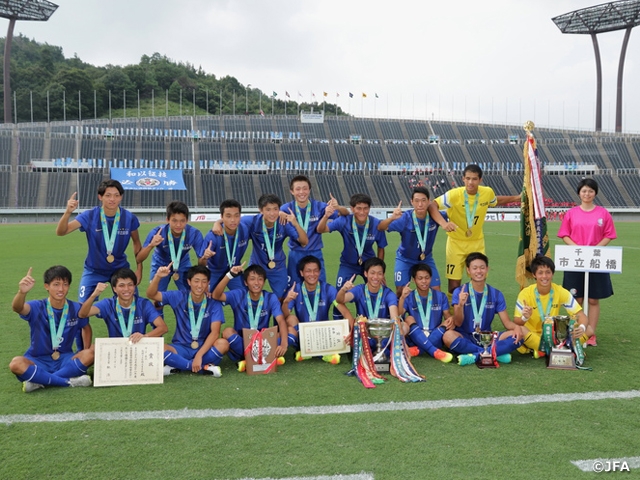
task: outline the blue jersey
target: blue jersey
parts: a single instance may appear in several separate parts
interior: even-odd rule
[[[492,331],[491,325],[495,315],[500,312],[506,311],[507,306],[502,292],[487,284],[487,300],[480,324],[480,330],[485,331]],[[469,296],[463,310],[464,319],[461,327],[456,327],[456,331],[462,333],[471,334],[475,331],[474,326],[474,315],[471,300],[471,294],[475,294],[477,308],[481,307],[483,292],[475,292],[470,283],[466,284]],[[457,305],[459,302],[459,297],[462,286],[454,291],[452,297],[452,305]]]
[[[248,311],[247,292],[244,288],[226,292],[226,300],[224,304],[231,306],[234,316],[234,329],[242,335],[242,328],[250,329],[251,327]],[[277,296],[271,292],[263,291],[262,293],[264,297],[262,309],[259,316],[258,325],[257,329],[260,330],[269,327],[270,317],[276,317],[283,314]],[[255,313],[259,301],[251,300],[251,308]]]
[[[391,222],[388,228],[388,232],[399,232],[401,237],[401,241],[397,251],[397,257],[402,259],[419,262],[420,260],[420,255],[423,251],[418,242],[418,236],[413,221],[412,215],[413,209],[403,213],[401,217]],[[439,225],[429,215],[428,228],[428,232],[424,252],[426,256],[431,255]],[[425,223],[426,219],[417,219],[420,231],[424,233]]]
[[[321,250],[323,247],[322,235],[318,233],[316,229],[319,222],[324,216],[327,203],[312,199],[309,199],[310,207],[299,208],[301,218],[305,219],[309,210],[310,217],[307,230],[308,244],[303,248],[300,243],[291,238],[288,244],[290,250],[304,250],[308,251]],[[280,210],[288,215],[290,210],[296,215],[295,206],[297,202],[291,201],[282,206]],[[336,211],[328,218],[333,219],[338,218],[338,212]],[[303,224],[298,220],[301,226]]]
[[[172,343],[184,345],[190,345],[193,340],[191,333],[190,320],[188,306],[188,299],[192,292],[179,290],[173,291],[162,292],[162,302],[171,306],[176,318],[176,328],[175,333],[172,339]],[[211,331],[211,323],[215,322],[224,323],[224,317],[221,302],[211,299],[207,299],[207,305],[197,338],[199,344],[202,344]],[[197,322],[201,304],[194,303],[194,318]]]
[[[230,269],[227,255],[231,255],[233,252],[235,239],[237,236],[238,240],[235,252],[235,256],[231,259],[232,265],[240,265],[248,247],[250,238],[248,225],[240,223],[236,231],[235,235],[227,236],[230,251],[227,253],[224,235],[215,235],[213,232],[209,231],[204,238],[204,249],[208,248],[211,241],[211,249],[216,254],[208,259],[207,266],[211,272],[217,272],[222,273],[226,272]]]
[[[28,322],[30,327],[30,346],[24,354],[28,356],[35,357],[49,355],[53,353],[49,321],[46,307],[47,303],[47,299],[27,301],[31,311],[26,315],[19,316]],[[78,313],[82,305],[77,302],[66,300],[69,307],[67,319],[65,326],[62,333],[63,340],[57,350],[61,354],[73,352],[72,347],[75,337],[90,321],[85,318],[79,318]],[[53,309],[56,330],[58,328],[63,309]]]
[[[254,216],[243,217],[241,222],[248,226],[253,244],[253,248],[250,260],[251,265],[258,264],[267,270],[270,261],[267,250],[263,233],[263,215],[259,214]],[[286,258],[283,249],[284,242],[287,237],[296,240],[298,239],[298,231],[290,224],[282,225],[277,222],[276,233],[274,255],[274,260],[276,263],[276,268],[281,268],[286,269]],[[273,227],[267,229],[270,245],[273,241]]]
[[[389,307],[398,305],[398,300],[396,295],[392,290],[385,286],[382,286],[380,290],[376,293],[369,292],[371,306],[374,310],[375,308],[379,294],[382,298],[378,312],[369,312],[365,292],[366,284],[359,284],[349,291],[354,297],[352,301],[355,303],[357,315],[363,315],[368,318],[390,318]]]
[[[147,325],[154,327],[153,323],[157,318],[161,318],[160,314],[148,299],[135,296],[135,300],[136,309],[131,333],[138,333],[145,334]],[[101,300],[93,305],[101,311],[95,316],[104,320],[107,328],[109,337],[124,337],[118,318],[116,308],[116,297],[112,297]],[[122,308],[123,317],[125,324],[128,324],[130,308]]]
[[[169,242],[173,241],[174,250],[180,257],[179,265],[172,265],[172,270],[183,272],[187,270],[191,267],[191,263],[189,251],[193,250],[198,258],[202,257],[206,245],[204,245],[202,233],[194,227],[187,224],[185,227],[185,238],[182,251],[178,252],[180,241],[180,237],[174,237],[171,232],[169,224],[156,227],[150,231],[142,247],[147,247],[151,242],[154,236],[159,232],[164,239],[161,244],[157,245],[154,249],[152,256],[151,267],[151,271],[154,272],[160,267],[169,265],[172,260]]]
[[[343,239],[343,250],[340,259],[340,264],[347,265],[357,268],[361,267],[358,262],[358,255],[352,226],[353,214],[346,216],[341,216],[327,225],[330,232],[339,231]],[[369,216],[369,228],[367,232],[363,252],[361,258],[363,264],[367,259],[377,256],[373,249],[373,244],[376,243],[379,248],[383,248],[387,246],[386,233],[377,229],[380,220],[372,216]],[[357,225],[360,240],[364,234],[365,225]]]
[[[320,288],[320,297],[318,303],[318,307],[316,320],[333,320],[333,313],[334,303],[337,293],[336,288],[330,284],[319,282]],[[294,311],[299,322],[309,322],[309,311],[306,305],[302,291],[303,282],[296,284],[295,291],[298,294],[297,298],[289,302],[288,307],[290,311]],[[311,290],[308,294],[309,305],[313,308],[315,301],[315,290]]]
[[[97,272],[108,275],[122,268],[128,268],[129,264],[125,252],[131,237],[131,233],[138,230],[140,223],[136,216],[120,206],[120,220],[113,250],[114,262],[107,262],[108,255],[103,235],[100,214],[100,207],[94,207],[93,209],[85,211],[76,216],[75,220],[80,223],[80,231],[85,232],[88,244],[88,253],[85,262],[85,267]],[[105,216],[110,233],[113,226],[114,217]]]
[[[431,310],[428,312],[425,311],[427,307],[427,297],[419,296],[422,308],[428,318],[423,318],[420,312],[414,291],[404,300],[404,307],[406,314],[412,316],[421,328],[431,331],[435,329],[442,323],[443,317],[443,313],[449,309],[449,304],[447,295],[440,291],[435,290],[431,290],[432,298]]]

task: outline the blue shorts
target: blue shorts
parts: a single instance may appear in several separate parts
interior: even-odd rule
[[[326,278],[325,267],[322,250],[289,250],[287,267],[288,281],[288,289],[295,282],[301,283],[302,279],[299,273],[298,266],[299,261],[303,258],[310,255],[318,258],[321,264],[320,281],[326,284]]]
[[[271,288],[271,290],[280,300],[286,295],[287,283],[288,278],[286,269],[283,268],[279,269],[277,267],[273,269],[265,269],[267,274],[267,279]]]
[[[78,292],[78,299],[79,303],[84,303],[91,295],[95,289],[98,283],[110,283],[111,278],[111,274],[107,275],[96,272],[94,270],[84,267],[82,275],[80,280]]]
[[[50,355],[38,356],[33,356],[25,355],[25,359],[26,358],[36,364],[38,368],[42,369],[49,373],[54,373],[58,371],[66,365],[73,357],[76,354],[72,352],[68,352],[66,353],[61,353],[58,360],[53,360]]]
[[[360,266],[355,267],[348,265],[340,264],[336,280],[335,288],[339,290],[343,285],[347,281],[354,275],[359,276],[366,282],[364,275],[364,267],[359,265]]]
[[[187,274],[188,268],[177,272],[180,274],[180,278],[174,282],[178,290],[189,290],[189,286],[187,282]],[[173,274],[168,276],[160,279],[158,283],[158,291],[163,292],[167,291],[171,280],[173,278]],[[153,279],[158,269],[158,266],[152,266],[150,273],[150,281]]]
[[[609,272],[602,273],[598,272],[593,272],[589,274],[589,298],[594,299],[604,299],[613,295],[613,289]],[[562,286],[569,291],[576,298],[584,298],[584,272],[575,272],[565,271]]]
[[[429,266],[432,270],[432,274],[430,286],[433,287],[439,287],[441,284],[439,273],[432,255],[428,255],[424,260],[418,261],[409,261],[402,257],[396,257],[395,262],[394,278],[396,287],[407,285],[411,280],[411,268],[418,263],[423,263]]]
[[[170,344],[176,351],[179,356],[187,360],[193,360],[196,354],[202,346],[202,345],[199,341],[199,345],[197,349],[192,349],[190,345],[176,344]],[[216,358],[210,350],[204,354],[202,359],[203,365],[213,363]]]
[[[211,275],[209,287],[211,293],[229,270],[222,271],[211,271]],[[244,288],[244,283],[242,275],[240,275],[228,281],[227,288],[228,290],[232,290],[242,288]]]

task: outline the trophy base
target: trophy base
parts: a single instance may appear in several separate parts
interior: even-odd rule
[[[552,348],[550,355],[548,357],[547,368],[552,369],[568,369],[575,370],[576,368],[574,353],[567,349]]]
[[[389,373],[390,371],[390,363],[386,362],[384,363],[375,363],[375,368],[377,372],[382,373]]]
[[[480,357],[476,363],[478,367],[478,368],[482,369],[487,368],[496,368],[496,365],[493,358],[491,354],[481,354]]]

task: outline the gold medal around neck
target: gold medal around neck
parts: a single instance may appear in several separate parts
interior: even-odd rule
[[[53,350],[55,351],[51,354],[51,358],[55,361],[59,359],[60,357],[60,352],[56,351],[58,350]]]
[[[177,271],[176,273],[174,273],[172,277],[174,281],[178,281],[180,279],[180,275]]]
[[[425,253],[421,253],[419,257],[420,260],[424,260],[426,257]]]
[[[473,233],[471,228],[469,228],[466,232],[466,236],[469,237],[471,237]]]
[[[359,257],[358,260],[358,265],[362,265],[363,263],[363,261],[361,257]]]
[[[276,265],[275,260],[274,262],[273,260],[269,262],[267,266],[268,266],[269,269],[274,269]]]
[[[115,257],[111,254],[109,254],[106,258],[107,262],[109,263],[113,263],[115,259]]]
[[[195,340],[193,340],[191,344],[191,348],[193,349],[197,349],[199,345],[197,341]]]

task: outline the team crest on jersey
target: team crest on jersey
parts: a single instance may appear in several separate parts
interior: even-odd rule
[[[160,181],[158,179],[145,177],[146,178],[141,178],[136,181],[135,184],[140,187],[154,188],[160,185]]]

